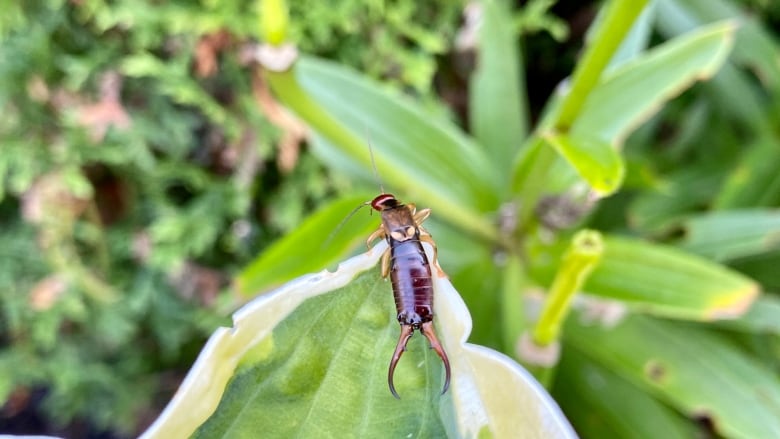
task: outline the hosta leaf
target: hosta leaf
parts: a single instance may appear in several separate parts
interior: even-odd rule
[[[367,253],[344,262],[337,271],[304,276],[246,305],[234,315],[234,328],[220,328],[210,340],[169,406],[143,438],[196,437],[408,437],[506,437],[567,438],[576,436],[544,390],[521,367],[500,353],[465,343],[472,323],[461,299],[444,276],[434,276],[436,323],[440,338],[449,355],[453,371],[451,389],[440,396],[443,375],[441,363],[418,333],[413,339],[396,372],[396,387],[403,399],[395,400],[387,389],[386,370],[399,332],[389,282],[381,279],[375,264],[386,248],[384,241]]]

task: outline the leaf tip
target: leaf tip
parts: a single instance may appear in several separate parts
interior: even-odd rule
[[[717,320],[738,318],[747,312],[760,293],[760,286],[756,283],[750,280],[744,287],[737,289],[734,293],[714,302],[706,314],[707,320]]]

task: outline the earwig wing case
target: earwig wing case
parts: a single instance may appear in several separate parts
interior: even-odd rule
[[[234,328],[221,328],[214,333],[166,410],[141,437],[146,438],[197,437],[462,437],[571,438],[577,436],[545,390],[513,360],[490,349],[465,343],[472,322],[463,302],[445,276],[435,276],[435,306],[437,330],[452,363],[452,386],[446,394],[440,394],[443,377],[442,364],[419,333],[414,336],[396,372],[395,383],[402,400],[394,399],[387,387],[387,366],[399,333],[389,282],[380,277],[377,263],[387,244],[381,243],[368,252],[343,262],[336,271],[304,276],[251,302],[234,314]]]

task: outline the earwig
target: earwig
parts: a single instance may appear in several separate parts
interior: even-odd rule
[[[451,372],[448,357],[435,333],[433,325],[433,284],[430,264],[422,246],[422,242],[428,242],[434,249],[434,262],[436,258],[436,246],[429,233],[419,225],[430,215],[430,209],[424,209],[418,212],[413,204],[402,204],[391,194],[382,193],[370,202],[371,207],[381,213],[382,223],[378,229],[367,238],[367,246],[376,239],[385,238],[390,246],[381,257],[381,272],[384,279],[390,274],[397,312],[397,319],[401,327],[401,333],[389,366],[388,375],[388,386],[394,397],[401,399],[395,389],[393,379],[395,369],[414,331],[418,330],[427,338],[431,347],[441,359],[445,368],[445,380],[442,395],[448,390]]]

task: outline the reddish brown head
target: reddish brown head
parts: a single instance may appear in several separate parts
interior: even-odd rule
[[[372,208],[379,212],[396,207],[400,204],[393,194],[386,194],[384,193],[379,195],[372,200],[370,204]]]

